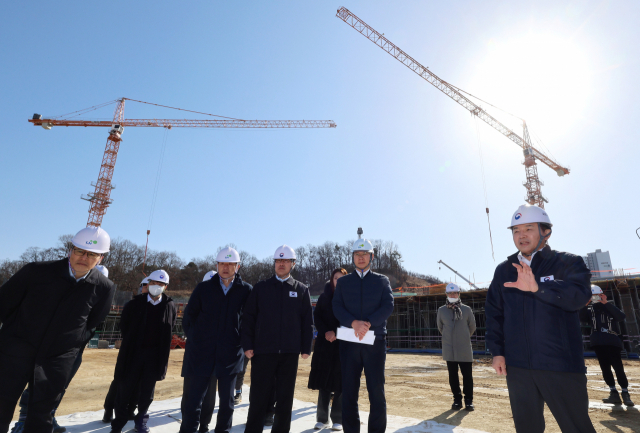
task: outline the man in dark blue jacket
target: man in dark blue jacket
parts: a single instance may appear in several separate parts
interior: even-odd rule
[[[193,433],[197,432],[204,399],[214,375],[217,380],[220,401],[215,433],[229,432],[232,426],[232,419],[234,411],[234,393],[237,373],[243,369],[244,354],[241,346],[240,331],[244,305],[253,287],[244,282],[237,273],[240,267],[240,256],[235,249],[228,247],[221,250],[216,257],[218,274],[198,285],[193,292],[187,305],[183,319],[183,327],[187,340],[182,371],[184,379],[184,389],[181,407],[183,417],[179,433]],[[208,431],[208,425],[201,425],[200,431]],[[212,407],[215,403],[215,394],[211,394],[213,401],[208,403]]]
[[[296,258],[295,251],[285,244],[277,249],[274,255],[275,267],[275,275],[270,279],[256,283],[245,305],[242,327],[242,345],[246,356],[252,360],[250,393],[249,400],[250,404],[245,433],[257,433],[262,432],[275,380],[276,396],[276,409],[272,433],[288,433],[290,429],[293,402],[299,355],[305,360],[310,356],[313,337],[313,316],[308,287],[294,279],[291,274]]]
[[[372,272],[370,268],[374,255],[373,244],[365,239],[358,239],[353,246],[353,260],[356,270],[338,280],[332,303],[334,314],[341,326],[350,328],[361,341],[369,330],[375,333],[375,343],[371,345],[345,341],[341,341],[340,352],[343,386],[342,400],[343,410],[343,426],[345,433],[360,433],[360,422],[358,404],[358,396],[362,371],[364,368],[370,403],[370,413],[368,423],[368,433],[385,433],[387,421],[384,387],[384,375],[386,355],[386,323],[393,310],[393,296],[389,280],[386,276]]]
[[[497,373],[506,375],[515,427],[518,433],[539,433],[545,430],[543,411],[545,401],[563,432],[589,433],[595,431],[588,415],[588,399],[579,312],[591,295],[590,286],[590,273],[581,257],[553,250],[547,245],[552,225],[546,212],[538,206],[524,204],[514,213],[510,227],[514,242],[519,251],[497,267],[486,299],[486,343],[493,357],[493,366]]]

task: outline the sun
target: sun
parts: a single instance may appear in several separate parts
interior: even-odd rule
[[[528,124],[541,132],[553,142],[553,138],[564,134],[580,119],[588,102],[591,87],[588,60],[583,48],[572,42],[569,38],[546,34],[540,35],[531,34],[518,39],[506,40],[497,40],[493,39],[488,42],[485,55],[478,64],[471,85],[472,89],[464,89],[505,110],[526,120]],[[506,125],[511,127],[515,125],[513,121]],[[501,121],[505,115],[499,115]],[[522,132],[519,125],[517,132]]]

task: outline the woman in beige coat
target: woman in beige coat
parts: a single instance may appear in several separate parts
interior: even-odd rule
[[[463,386],[465,409],[473,412],[473,384],[472,371],[473,353],[470,338],[476,329],[475,317],[470,307],[461,303],[459,286],[450,282],[446,287],[446,293],[447,297],[446,304],[438,309],[437,320],[437,325],[442,337],[442,350],[443,358],[447,363],[450,385],[454,399],[452,410],[458,410],[462,408],[462,396],[458,374],[458,366],[463,376]]]

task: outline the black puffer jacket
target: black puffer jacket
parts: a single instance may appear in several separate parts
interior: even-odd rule
[[[241,336],[242,347],[244,351],[253,350],[254,354],[279,353],[293,353],[310,354],[313,337],[313,318],[308,287],[291,277],[284,282],[280,282],[274,275],[271,279],[259,282],[255,285],[244,306]]]
[[[326,332],[331,331],[337,334],[337,328],[341,325],[333,313],[332,302],[334,293],[329,281],[325,286],[324,292],[320,296],[316,304],[314,312],[314,319],[316,328],[318,333],[315,344],[314,351],[311,363],[311,371],[309,377],[308,388],[318,390],[328,390],[334,392],[340,392],[342,388],[340,358],[339,354],[340,340],[335,340],[332,342],[327,341],[325,337]]]
[[[619,336],[620,332],[617,322],[625,321],[626,315],[611,303],[603,304],[599,302],[597,303],[592,303],[584,307],[580,311],[580,320],[589,324],[592,328],[592,332],[590,338],[590,347],[601,346],[614,346],[622,349],[623,345]]]
[[[86,277],[78,282],[70,275],[68,258],[50,262],[38,262],[27,264],[0,288],[0,322],[4,323],[0,331],[0,397],[13,395],[16,388],[24,389],[24,383],[20,373],[26,368],[30,370],[36,381],[34,398],[38,399],[62,391],[78,352],[91,338],[91,330],[103,321],[109,311],[116,286],[96,269],[91,270]]]

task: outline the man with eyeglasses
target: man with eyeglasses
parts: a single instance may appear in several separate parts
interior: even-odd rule
[[[358,239],[352,246],[354,272],[338,279],[332,303],[334,315],[343,327],[352,328],[356,338],[361,341],[370,330],[374,333],[375,339],[372,345],[349,341],[340,341],[340,353],[342,376],[342,398],[343,428],[346,433],[360,433],[360,421],[358,403],[361,376],[364,368],[370,404],[370,412],[368,422],[368,433],[384,433],[387,425],[386,404],[384,389],[384,375],[386,355],[386,323],[393,310],[393,296],[389,280],[386,276],[372,272],[371,267],[374,256],[373,244],[367,239]]]
[[[266,397],[272,395],[275,380],[276,399],[277,402],[272,433],[286,433],[290,431],[292,409],[299,355],[305,360],[310,356],[313,337],[313,321],[309,290],[307,286],[295,280],[291,275],[296,259],[295,251],[286,244],[277,249],[274,255],[275,275],[267,280],[261,281],[255,285],[245,305],[241,336],[243,350],[252,363],[251,375],[250,404],[245,433],[262,433],[270,399]]]
[[[210,279],[197,285],[192,294],[186,307],[182,323],[187,339],[182,370],[184,380],[183,397],[181,405],[182,417],[180,433],[194,433],[198,430],[203,433],[209,431],[209,424],[215,403],[215,389],[217,385],[220,400],[215,429],[216,433],[229,432],[232,426],[234,407],[233,401],[237,374],[243,367],[244,355],[240,340],[240,330],[244,305],[253,287],[242,280],[238,272],[241,265],[239,252],[230,247],[225,247],[217,255],[217,275]],[[211,399],[206,401],[208,393]]]
[[[156,270],[149,275],[149,294],[136,296],[125,305],[121,315],[120,326],[123,337],[117,360],[114,376],[118,387],[115,404],[115,417],[111,423],[112,433],[120,433],[129,419],[130,401],[134,393],[138,393],[137,405],[138,411],[134,419],[135,429],[138,433],[148,433],[148,409],[153,400],[156,382],[162,380],[166,377],[172,337],[177,315],[177,309],[173,300],[164,293],[169,283],[169,274],[163,270]]]
[[[72,239],[68,257],[57,261],[28,263],[0,288],[0,322],[4,323],[0,331],[0,433],[7,433],[19,397],[28,384],[31,390],[29,394],[28,411],[24,426],[24,433],[52,432],[52,412],[68,381],[81,348],[87,344],[93,328],[103,321],[109,311],[115,288],[114,284],[95,268],[110,249],[110,237],[101,227],[88,227],[79,231]]]

